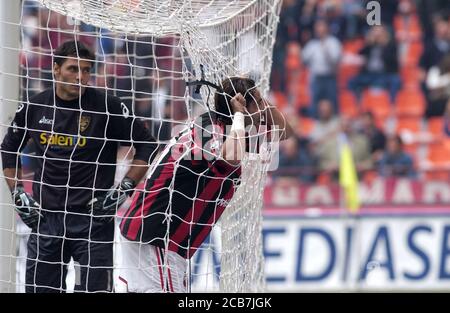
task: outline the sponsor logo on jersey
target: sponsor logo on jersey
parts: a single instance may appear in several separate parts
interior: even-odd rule
[[[44,116],[39,120],[39,124],[53,125],[53,119],[49,119]]]
[[[91,118],[90,116],[81,116],[80,119],[79,123],[80,127],[80,132],[84,132],[89,126]]]
[[[75,146],[82,147],[86,146],[87,140],[85,137],[72,136],[55,134],[41,133],[40,136],[40,144],[45,145],[63,147],[71,147]]]

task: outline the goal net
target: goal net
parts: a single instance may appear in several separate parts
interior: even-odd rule
[[[78,40],[95,51],[95,61],[90,77],[89,86],[118,97],[132,110],[133,117],[144,122],[160,146],[164,147],[179,130],[186,128],[195,117],[209,110],[214,111],[214,87],[187,85],[187,82],[203,80],[219,85],[223,79],[233,76],[245,76],[253,79],[263,96],[267,96],[272,59],[272,49],[275,39],[281,0],[186,0],[182,1],[126,0],[25,0],[21,1],[3,1],[0,5],[0,58],[0,98],[2,102],[2,116],[0,122],[1,141],[10,127],[16,111],[25,103],[30,108],[30,98],[55,85],[53,69],[55,48],[67,40]],[[272,152],[270,144],[260,149],[259,153],[247,153],[243,159],[240,184],[213,230],[193,256],[186,261],[190,291],[261,292],[265,288],[261,225],[262,194]],[[28,259],[26,241],[31,231],[14,212],[10,192],[1,173],[0,222],[0,275],[1,291],[23,291],[25,287],[25,265]],[[45,154],[39,156],[31,140],[24,150],[15,152],[16,158],[21,160],[25,191],[32,193],[32,184],[47,184],[44,178],[34,176],[37,165],[44,167],[50,163]],[[119,148],[115,184],[121,181],[132,159],[132,149],[126,145]],[[62,260],[60,267],[70,266],[66,286],[62,281],[59,290],[70,290],[77,279],[77,266],[72,259],[69,264]],[[123,256],[120,251],[119,231],[117,227],[114,242],[114,271],[121,269]],[[129,199],[118,212],[117,223],[130,204]],[[60,204],[63,215],[67,210],[67,198]],[[144,182],[140,183],[136,190],[144,191]],[[63,243],[68,239],[64,230],[61,239]],[[71,186],[68,182],[64,187],[71,193]],[[70,156],[65,162],[76,164]],[[59,134],[52,130],[52,137]]]

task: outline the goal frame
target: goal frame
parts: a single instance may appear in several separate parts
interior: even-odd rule
[[[0,18],[2,22],[0,26],[0,96],[1,106],[0,123],[3,125],[9,125],[13,118],[18,105],[20,85],[19,74],[19,63],[20,33],[19,28],[21,8],[21,1],[1,1],[0,6]],[[12,202],[11,195],[4,179],[0,179],[0,292],[15,292],[16,270],[16,236],[15,231],[16,227],[15,210],[12,209]],[[7,130],[4,126],[0,128],[0,139],[3,140]]]

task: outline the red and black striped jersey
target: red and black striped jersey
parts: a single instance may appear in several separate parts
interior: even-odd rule
[[[129,240],[152,244],[173,251],[186,258],[190,258],[200,246],[222,214],[240,183],[241,168],[230,164],[221,158],[217,157],[224,139],[224,125],[220,123],[211,123],[211,118],[209,114],[204,114],[196,119],[165,148],[146,181],[144,191],[136,192],[131,205],[125,213],[120,226],[122,235]]]

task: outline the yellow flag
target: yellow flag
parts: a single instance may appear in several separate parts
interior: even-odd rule
[[[358,190],[358,179],[356,170],[351,150],[348,143],[346,142],[342,144],[340,154],[340,167],[339,176],[340,184],[344,192],[345,198],[345,204],[348,209],[353,213],[358,212],[360,204]]]

